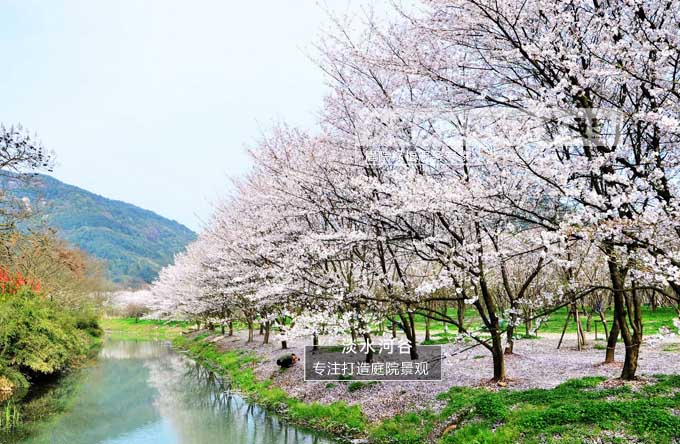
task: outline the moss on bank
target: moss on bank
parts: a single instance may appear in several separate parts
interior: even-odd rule
[[[200,363],[229,378],[232,386],[251,400],[281,415],[295,424],[321,431],[345,438],[354,438],[366,435],[368,423],[359,406],[351,406],[341,401],[328,404],[313,403],[308,404],[289,396],[284,390],[274,386],[271,380],[258,381],[253,369],[254,364],[258,362],[258,358],[250,353],[240,350],[220,352],[214,344],[203,340],[206,336],[200,335],[192,339],[181,336],[174,339],[173,343],[176,347],[186,350]]]

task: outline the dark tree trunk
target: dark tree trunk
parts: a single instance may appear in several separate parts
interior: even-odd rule
[[[269,344],[270,334],[271,328],[271,324],[268,320],[264,325],[264,330],[263,334],[264,334],[263,344]]]
[[[638,293],[633,284],[633,289],[630,294],[626,294],[625,286],[625,277],[626,273],[611,257],[608,261],[614,296],[614,312],[615,318],[620,330],[621,335],[625,345],[625,355],[624,364],[621,375],[621,379],[628,380],[635,379],[638,363],[639,353],[642,337],[642,329],[641,306]]]
[[[514,315],[511,316],[511,321],[508,326],[506,333],[506,340],[507,344],[504,353],[507,355],[513,354],[514,346],[514,338],[513,340],[514,332]]]
[[[621,375],[621,379],[626,380],[633,380],[636,376],[636,372],[638,364],[639,352],[640,347],[638,345],[631,347],[629,350],[628,348],[625,356],[624,363]]]
[[[636,283],[632,282],[632,290],[628,301],[629,319],[630,317],[632,328],[632,343],[624,361],[624,366],[622,372],[621,378],[625,380],[631,380],[636,378],[636,373],[638,366],[640,348],[643,340],[643,329],[642,314],[641,310],[642,306],[642,296],[636,288]]]
[[[586,345],[586,339],[581,320],[580,315],[578,308],[574,305],[574,314],[577,330],[577,338],[578,350],[580,351],[582,347]]]
[[[314,332],[313,337],[313,351],[318,351],[319,344],[319,340],[318,336],[316,332]]]
[[[500,382],[505,380],[504,353],[502,345],[502,340],[500,334],[495,334],[492,339],[492,352],[494,372],[493,375],[493,381]]]
[[[431,319],[428,317],[426,317],[425,326],[425,339],[426,341],[430,341],[431,340],[431,336],[430,325]]]
[[[229,331],[228,335],[231,336],[233,336],[234,331],[233,328],[233,322],[231,319],[229,322]]]
[[[458,327],[459,333],[463,333],[464,327],[463,328],[465,316],[465,304],[464,300],[460,299],[457,302],[457,315]]]
[[[561,335],[558,343],[557,348],[558,349],[560,348],[567,329],[568,327],[569,321],[572,315],[572,307],[570,304],[569,309]]]
[[[410,312],[405,315],[400,312],[399,316],[402,322],[403,328],[405,334],[409,343],[410,358],[413,360],[418,359],[417,344],[415,326],[413,313]]]
[[[609,337],[609,333],[607,323],[606,317],[604,311],[605,310],[602,310],[597,313],[599,314],[602,324],[603,324],[604,332],[605,337]],[[618,336],[618,331],[617,334]]]
[[[616,346],[618,339],[619,333],[619,329],[618,325],[615,320],[612,326],[607,337],[607,345],[605,359],[604,363],[613,363],[615,360],[615,352]],[[606,329],[606,323],[605,326]]]
[[[371,339],[370,334],[366,333],[364,333],[364,339],[366,346],[367,351],[365,361],[367,363],[372,363],[373,361],[373,352]]]
[[[254,326],[252,321],[250,320],[248,320],[248,337],[247,342],[252,342],[254,337]]]
[[[492,352],[494,371],[493,381],[500,382],[505,380],[504,352],[502,344],[502,335],[500,327],[500,321],[497,315],[497,307],[494,298],[490,292],[485,279],[484,274],[481,274],[479,280],[481,297],[474,303],[491,335],[492,339]],[[482,264],[480,260],[480,269]]]
[[[288,349],[287,342],[288,341],[284,340],[282,341],[281,342],[281,349],[283,350]]]

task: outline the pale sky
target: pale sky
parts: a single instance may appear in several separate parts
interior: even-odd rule
[[[242,175],[249,167],[244,147],[258,139],[263,130],[280,121],[312,129],[327,88],[319,68],[307,57],[314,54],[313,44],[321,29],[329,25],[327,14],[314,0],[97,0],[65,1],[0,0],[0,48],[3,59],[0,71],[0,123],[19,123],[38,134],[46,147],[56,152],[58,163],[53,175],[61,180],[110,198],[127,201],[183,223],[196,231],[209,216],[212,202],[227,191],[228,177]],[[360,11],[373,1],[328,0],[334,11],[342,13]]]

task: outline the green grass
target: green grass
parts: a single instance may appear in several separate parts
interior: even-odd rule
[[[680,439],[680,417],[676,414],[680,406],[680,376],[656,375],[656,382],[634,392],[627,384],[605,389],[598,385],[606,378],[590,377],[568,381],[551,390],[536,389],[521,391],[502,390],[494,392],[481,388],[455,387],[437,397],[447,405],[438,415],[428,411],[401,415],[386,421],[371,430],[371,438],[375,443],[404,444],[434,442],[442,444],[461,444],[466,443],[503,444],[574,443],[589,442],[627,442],[627,438],[634,438],[646,443],[670,444]],[[618,440],[612,436],[616,432],[624,435]],[[448,433],[442,435],[442,431],[449,429]]]
[[[171,340],[180,335],[184,329],[189,325],[185,322],[148,320],[137,320],[133,318],[110,318],[106,319],[102,319],[100,323],[105,332],[107,337],[116,340],[144,341],[151,340]]]
[[[378,426],[373,428],[370,432],[370,438],[371,442],[379,443],[400,444],[422,444],[428,442],[428,438],[433,431],[438,421],[438,416],[428,410],[418,412],[411,412],[388,419],[384,421]]]
[[[678,317],[677,313],[674,309],[667,307],[658,308],[655,312],[645,307],[643,310],[644,332],[646,334],[658,334],[660,327],[665,327],[677,333],[677,329],[673,324],[672,320]]]
[[[659,307],[655,312],[645,305],[642,309],[645,335],[653,335],[658,333],[661,327],[666,327],[675,331],[672,320],[678,317],[676,311],[670,307]],[[561,333],[568,313],[568,308],[564,307],[550,314],[547,321],[542,324],[538,333]],[[431,321],[430,329],[433,339],[422,343],[425,344],[442,344],[452,337],[455,337],[456,328],[450,325],[448,329],[448,334],[444,333],[442,322]],[[472,309],[465,309],[465,325],[468,330],[474,331],[482,328],[482,323],[476,310]],[[591,332],[595,332],[595,325],[597,324],[598,337],[604,337],[604,329],[598,315],[594,315],[591,324]],[[425,318],[421,315],[415,315],[416,331],[425,332]],[[576,326],[572,317],[567,328],[567,333],[576,333]],[[606,313],[608,328],[613,324],[613,310],[611,309]],[[450,318],[456,319],[456,309],[451,308],[446,312]],[[518,335],[523,335],[525,331],[524,326],[520,325],[516,330]],[[586,329],[586,317],[581,315],[582,325]]]
[[[677,313],[673,308],[667,307],[659,307],[655,312],[646,306],[642,308],[642,313],[645,335],[656,335],[661,327],[666,327],[675,331],[672,320],[677,317]],[[568,308],[563,308],[550,315],[548,321],[543,324],[539,330],[539,333],[561,333],[565,322],[568,311]],[[594,316],[592,320],[592,326],[591,330],[593,333],[597,322],[598,335],[604,338],[604,328],[599,320],[599,316]],[[572,317],[567,329],[567,333],[576,333],[576,326]],[[607,311],[607,317],[608,329],[613,323],[613,310]],[[581,316],[582,323],[584,328],[586,327],[586,317]]]
[[[371,381],[365,382],[359,381],[355,381],[350,383],[347,385],[347,390],[351,393],[362,389],[368,387],[373,386],[379,384],[379,381]]]
[[[341,401],[328,404],[313,403],[308,404],[291,397],[283,390],[274,386],[271,380],[258,380],[253,370],[253,366],[257,362],[257,358],[252,354],[239,350],[222,352],[218,351],[214,343],[204,341],[206,334],[190,339],[184,336],[179,336],[174,339],[173,346],[189,351],[200,363],[213,370],[228,377],[233,387],[250,399],[268,409],[276,412],[285,418],[296,424],[348,438],[352,438],[364,435],[367,428],[367,421],[359,406],[350,406]]]
[[[481,326],[481,320],[476,310],[472,308],[473,309],[466,309],[464,318],[466,326]],[[415,322],[416,330],[424,332],[426,328],[426,321],[425,317],[417,313],[414,318]],[[444,332],[444,327],[442,322],[436,321],[430,321],[430,329],[431,333]],[[449,308],[446,315],[453,319],[457,319],[457,309]],[[454,334],[458,329],[452,325],[448,325],[448,334]]]
[[[5,402],[4,408],[0,409],[0,433],[5,433],[9,434],[21,426],[21,416],[20,411],[16,404],[10,400]]]
[[[676,353],[680,353],[680,344],[676,343],[675,343],[667,345],[663,349],[663,351],[668,352]]]
[[[432,345],[445,344],[455,342],[457,338],[457,334],[450,329],[448,333],[442,332],[436,332],[431,334],[431,340],[423,340],[420,344],[427,345]]]

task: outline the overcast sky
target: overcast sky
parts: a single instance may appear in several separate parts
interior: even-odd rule
[[[326,89],[321,71],[308,58],[320,29],[328,25],[328,16],[315,0],[202,1],[190,0],[101,0],[59,1],[0,0],[0,45],[3,61],[0,71],[0,123],[20,123],[38,134],[45,146],[56,151],[58,164],[53,174],[61,180],[111,198],[127,201],[181,222],[195,230],[209,217],[211,203],[229,187],[228,177],[242,174],[249,168],[244,146],[258,139],[262,130],[281,120],[308,128],[313,126]],[[358,12],[372,1],[329,1],[338,12]]]

